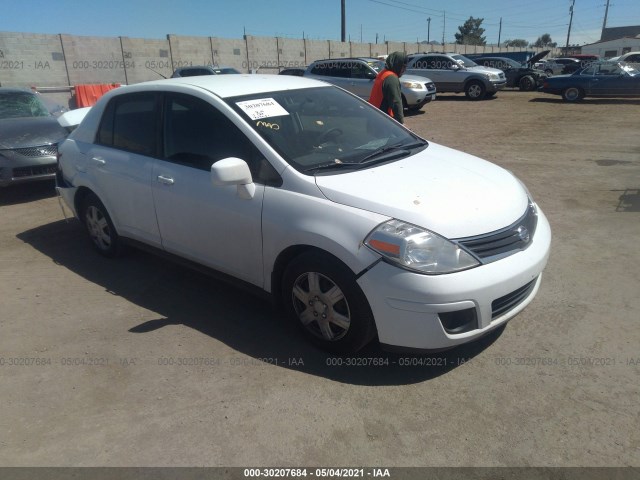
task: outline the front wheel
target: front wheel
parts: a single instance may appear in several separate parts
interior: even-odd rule
[[[105,207],[96,195],[92,194],[88,194],[82,201],[82,220],[93,243],[98,252],[106,257],[116,257],[120,252],[120,239],[114,227],[110,217]]]
[[[468,99],[473,100],[480,100],[484,98],[486,90],[485,86],[479,82],[475,81],[469,83],[465,89],[465,94]]]
[[[519,82],[519,89],[522,91],[529,91],[534,90],[535,86],[535,82],[532,76],[527,75],[527,76],[522,77]]]
[[[351,354],[356,352],[372,340],[375,335],[374,319],[368,302],[364,294],[356,282],[355,276],[349,268],[329,254],[314,251],[302,254],[291,262],[284,273],[282,293],[284,307],[289,317],[302,328],[303,333],[314,343],[325,350],[341,354]]]
[[[584,96],[584,92],[580,89],[576,87],[568,87],[562,92],[562,96],[565,101],[570,102],[575,102],[581,100]]]

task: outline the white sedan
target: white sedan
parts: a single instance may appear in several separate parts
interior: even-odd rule
[[[521,182],[509,172],[489,162],[422,139],[364,101],[334,86],[305,78],[269,75],[236,75],[169,79],[119,88],[103,96],[59,149],[58,192],[85,226],[97,250],[105,256],[116,256],[127,242],[183,258],[272,295],[309,339],[327,350],[352,354],[375,338],[387,349],[429,350],[448,348],[479,338],[514,317],[535,297],[549,253],[551,234],[547,220]]]

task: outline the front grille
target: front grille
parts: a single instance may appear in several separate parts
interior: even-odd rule
[[[41,145],[43,146],[30,147],[13,149],[12,151],[20,155],[27,157],[38,158],[36,157],[57,156],[57,145]]]
[[[22,167],[14,168],[12,174],[14,178],[20,178],[50,174],[56,174],[56,165],[39,165],[41,166]]]
[[[530,202],[526,212],[517,222],[506,228],[488,234],[454,240],[459,244],[474,254],[485,263],[490,263],[527,248],[530,244],[535,232],[537,224],[537,213],[534,205]]]
[[[504,296],[497,299],[492,302],[492,320],[504,314],[513,309],[526,299],[534,288],[536,283],[537,279],[534,280],[514,291]]]

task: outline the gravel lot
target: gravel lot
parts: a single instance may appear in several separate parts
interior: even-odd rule
[[[334,359],[303,342],[267,301],[137,250],[118,260],[106,260],[95,254],[76,219],[65,223],[51,184],[26,185],[0,191],[0,466],[640,466],[640,313],[640,101],[588,99],[579,104],[565,104],[557,97],[506,90],[490,101],[469,102],[461,95],[444,95],[407,120],[407,125],[426,138],[485,158],[512,170],[527,186],[551,221],[554,236],[551,255],[538,297],[500,333],[480,342],[431,357],[406,357],[385,354],[373,345],[360,358],[387,358],[389,366],[337,366]]]

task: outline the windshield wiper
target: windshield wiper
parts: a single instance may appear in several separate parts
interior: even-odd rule
[[[303,173],[319,170],[327,170],[335,168],[339,168],[350,167],[352,168],[357,167],[361,167],[361,163],[349,162],[343,162],[336,159],[336,160],[322,164],[316,165],[312,167],[302,170]]]
[[[411,144],[399,144],[382,147],[378,149],[367,155],[358,162],[361,164],[370,163],[374,158],[384,156],[382,159],[378,158],[378,160],[384,161],[389,159],[386,154],[393,153],[392,158],[395,154],[404,155],[409,154],[411,149],[427,145],[427,142],[418,142]]]

